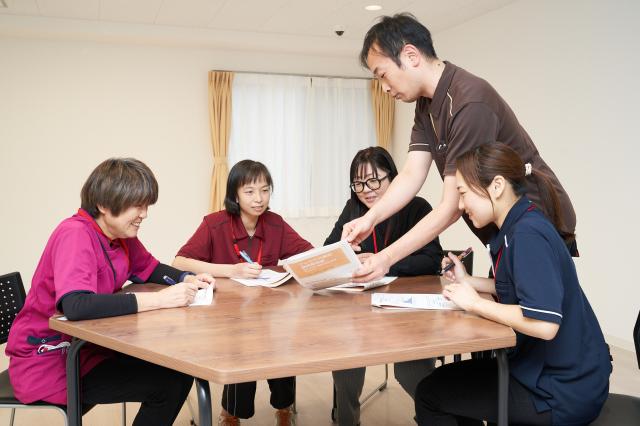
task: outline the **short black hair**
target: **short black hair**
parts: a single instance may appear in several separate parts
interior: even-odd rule
[[[247,159],[240,161],[233,166],[230,171],[228,176],[224,203],[226,211],[235,216],[240,215],[240,208],[238,202],[236,201],[239,188],[247,184],[255,182],[263,178],[273,191],[273,182],[269,171],[265,165],[260,162]]]
[[[81,191],[81,207],[90,214],[93,218],[97,218],[100,214],[98,206],[108,209],[112,215],[117,216],[123,211],[133,206],[148,206],[156,203],[158,196],[158,184],[153,173],[145,163],[133,158],[111,158],[104,161],[94,169],[84,184]]]
[[[401,66],[400,55],[403,48],[406,44],[412,44],[423,54],[428,58],[433,59],[437,59],[430,32],[427,28],[423,25],[411,14],[406,12],[388,16],[381,17],[379,22],[372,26],[367,33],[365,37],[360,55],[360,61],[363,67],[368,68],[367,59],[369,52],[372,48],[383,55],[393,60],[399,68]]]
[[[398,174],[397,168],[389,152],[381,147],[377,146],[363,149],[357,152],[352,161],[350,168],[350,183],[354,182],[358,176],[362,174],[363,169],[369,164],[372,169],[373,178],[378,178],[377,168],[383,170],[388,176],[390,183]],[[351,191],[351,199],[354,206],[359,206],[362,211],[366,210],[365,205],[360,201],[355,192]]]

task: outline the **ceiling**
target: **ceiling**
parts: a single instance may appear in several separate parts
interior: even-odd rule
[[[513,0],[300,0],[0,0],[0,15],[13,15],[35,17],[58,18],[89,22],[139,24],[161,28],[166,27],[258,33],[274,35],[337,38],[333,30],[338,25],[343,25],[345,32],[341,39],[355,39],[360,40],[378,16],[405,11],[413,12],[433,33],[450,28],[513,2]],[[381,5],[382,9],[378,11],[367,11],[363,7],[371,4]],[[2,3],[8,5],[4,9]]]

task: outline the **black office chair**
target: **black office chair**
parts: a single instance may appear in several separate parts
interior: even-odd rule
[[[10,328],[15,318],[24,305],[26,297],[24,287],[19,272],[15,272],[0,276],[0,344],[6,344],[8,337]],[[24,404],[16,399],[9,377],[8,369],[0,372],[0,408],[11,408],[10,426],[14,426],[15,408],[36,408],[53,409],[59,412],[63,417],[65,426],[68,426],[68,420],[66,411],[66,407],[44,402],[37,402],[29,404]],[[122,402],[122,425],[126,426],[126,404]],[[83,408],[83,414],[90,410],[92,406],[87,406]]]
[[[464,267],[468,274],[473,275],[473,263],[474,253],[472,252],[465,257],[462,261]],[[458,256],[464,251],[460,250],[443,250],[444,256],[447,256],[449,252],[453,253],[454,255]],[[455,363],[461,361],[461,354],[454,354],[453,358]],[[438,360],[440,360],[442,365],[444,363],[444,357],[439,357]]]
[[[611,425],[622,426],[636,426],[640,424],[640,398],[628,395],[616,394],[609,394],[608,398],[603,407],[599,417],[596,421],[592,423],[592,426],[607,426]],[[640,369],[640,311],[634,327],[633,336],[638,366]]]

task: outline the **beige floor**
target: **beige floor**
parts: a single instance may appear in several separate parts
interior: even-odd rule
[[[328,372],[298,377],[297,386],[298,425],[331,425],[330,415],[332,392],[331,376]],[[372,426],[413,425],[413,403],[394,379],[392,372],[387,389],[377,395],[363,407],[361,420],[363,425]],[[631,394],[640,397],[640,373],[633,353],[612,347],[614,358],[614,369],[611,379],[611,392]],[[59,414],[49,410],[29,409],[16,411],[15,425],[63,425]],[[84,417],[83,423],[88,426],[111,426],[121,424],[120,405],[97,406]],[[268,403],[269,393],[265,382],[260,382],[258,386],[256,401],[256,416],[242,423],[248,425],[273,425],[273,412]],[[368,368],[365,385],[365,392],[372,388],[384,378],[384,369],[381,365]],[[212,397],[214,405],[214,418],[217,418],[221,388],[217,385],[212,385]],[[187,426],[190,420],[189,410],[185,404],[175,424]],[[129,403],[127,407],[128,413],[127,424],[130,425],[137,409],[137,404]],[[8,424],[9,410],[0,410],[0,424]],[[195,394],[193,390],[189,400],[196,409]]]

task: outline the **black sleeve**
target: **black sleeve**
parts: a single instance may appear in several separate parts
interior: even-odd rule
[[[344,208],[335,224],[333,229],[323,244],[324,246],[338,242],[341,238],[343,225],[350,221],[351,215],[351,200],[348,200]]]
[[[163,284],[174,284],[182,281],[184,277],[185,272],[165,264],[159,263],[156,267],[152,272],[146,282],[152,283]],[[163,277],[169,277],[169,283],[167,279]]]
[[[63,296],[58,304],[58,309],[70,320],[82,320],[102,318],[136,313],[138,310],[137,300],[134,294],[119,293],[115,294],[99,294],[84,292],[71,292]]]
[[[388,275],[393,276],[402,276],[433,275],[439,272],[443,255],[438,236],[434,240],[398,262],[391,267]],[[405,229],[409,230],[433,209],[426,200],[416,197],[407,208],[397,214],[403,215],[399,220],[407,225]]]

